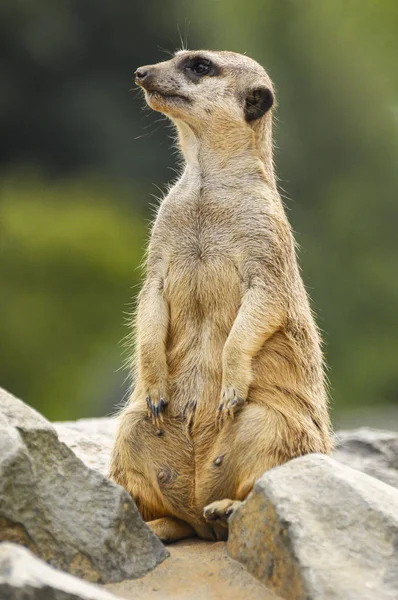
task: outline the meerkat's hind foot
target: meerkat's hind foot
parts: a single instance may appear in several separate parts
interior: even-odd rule
[[[184,539],[197,536],[194,530],[188,523],[173,517],[164,517],[147,522],[147,524],[154,533],[165,543],[172,543],[182,539]]]
[[[237,510],[242,503],[241,501],[236,501],[228,499],[225,499],[220,501],[216,501],[205,507],[203,515],[207,522],[211,523],[215,523],[223,526],[228,528],[228,522],[233,513]]]

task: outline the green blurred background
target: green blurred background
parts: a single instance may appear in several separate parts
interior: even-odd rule
[[[279,105],[276,124],[276,161],[281,190],[301,249],[300,261],[324,337],[332,390],[333,418],[336,426],[366,424],[398,428],[398,68],[398,3],[393,0],[199,0],[195,2],[114,0],[2,0],[0,7],[0,169],[0,384],[43,412],[50,420],[109,414],[125,396],[127,373],[122,364],[129,355],[123,340],[128,334],[128,320],[140,282],[140,267],[156,196],[174,177],[175,158],[169,128],[160,115],[143,108],[143,98],[133,90],[132,75],[136,67],[164,59],[184,42],[190,48],[227,49],[248,54],[265,66],[276,84]]]

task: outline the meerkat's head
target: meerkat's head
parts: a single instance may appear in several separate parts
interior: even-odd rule
[[[180,51],[170,60],[138,68],[136,72],[136,83],[144,89],[147,103],[154,109],[167,115],[179,126],[183,123],[187,125],[197,134],[202,136],[211,131],[213,136],[217,130],[221,136],[231,137],[228,132],[234,131],[235,138],[238,131],[254,134],[256,138],[265,138],[271,126],[271,115],[274,102],[274,92],[272,83],[266,72],[258,63],[246,56],[232,52],[204,51],[185,51]]]

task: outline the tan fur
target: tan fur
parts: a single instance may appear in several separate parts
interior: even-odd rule
[[[292,233],[277,191],[272,158],[272,109],[255,121],[245,121],[244,100],[255,87],[274,88],[262,66],[245,56],[227,52],[180,52],[167,61],[151,66],[151,86],[147,85],[146,98],[149,105],[169,116],[175,124],[186,165],[181,177],[162,201],[153,225],[146,260],[146,278],[138,299],[135,323],[134,390],[121,418],[111,464],[110,476],[132,494],[145,521],[160,519],[154,527],[157,532],[166,530],[170,539],[191,531],[180,522],[188,523],[199,536],[208,539],[223,539],[226,529],[203,513],[205,506],[225,499],[244,500],[258,477],[268,469],[308,452],[329,452],[332,446],[321,343],[298,267]],[[219,74],[192,83],[180,66],[184,57],[198,55],[208,57],[219,69]],[[163,414],[152,419],[146,403],[147,396],[156,407],[162,397],[169,402]],[[187,100],[162,95],[181,93]],[[225,507],[238,504],[226,500]]]

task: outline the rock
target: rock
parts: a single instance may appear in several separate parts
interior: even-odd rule
[[[80,459],[89,467],[107,476],[110,458],[115,438],[118,423],[116,419],[112,418],[94,418],[92,419],[81,419],[76,421],[66,422],[57,422],[53,424],[58,434],[60,440],[69,446]]]
[[[228,546],[229,554],[246,566],[249,571],[285,600],[385,600],[398,598],[398,491],[389,485],[322,455],[306,455],[267,472],[256,482],[253,491],[244,504],[231,518]]]
[[[35,556],[27,549],[12,543],[1,543],[0,548],[0,599],[5,600],[116,600],[116,596],[91,583],[88,583],[70,575],[56,570]]]
[[[340,462],[375,477],[388,484],[398,488],[398,434],[393,432],[363,428],[351,431],[341,431],[336,434],[336,449],[332,456]]]
[[[118,581],[141,576],[153,568],[168,556],[168,552],[142,520],[134,503],[128,493],[119,486],[84,465],[67,446],[59,441],[55,430],[45,418],[22,402],[4,391],[0,391],[0,541],[12,541],[25,545],[36,554],[54,566],[91,581],[102,582]]]

